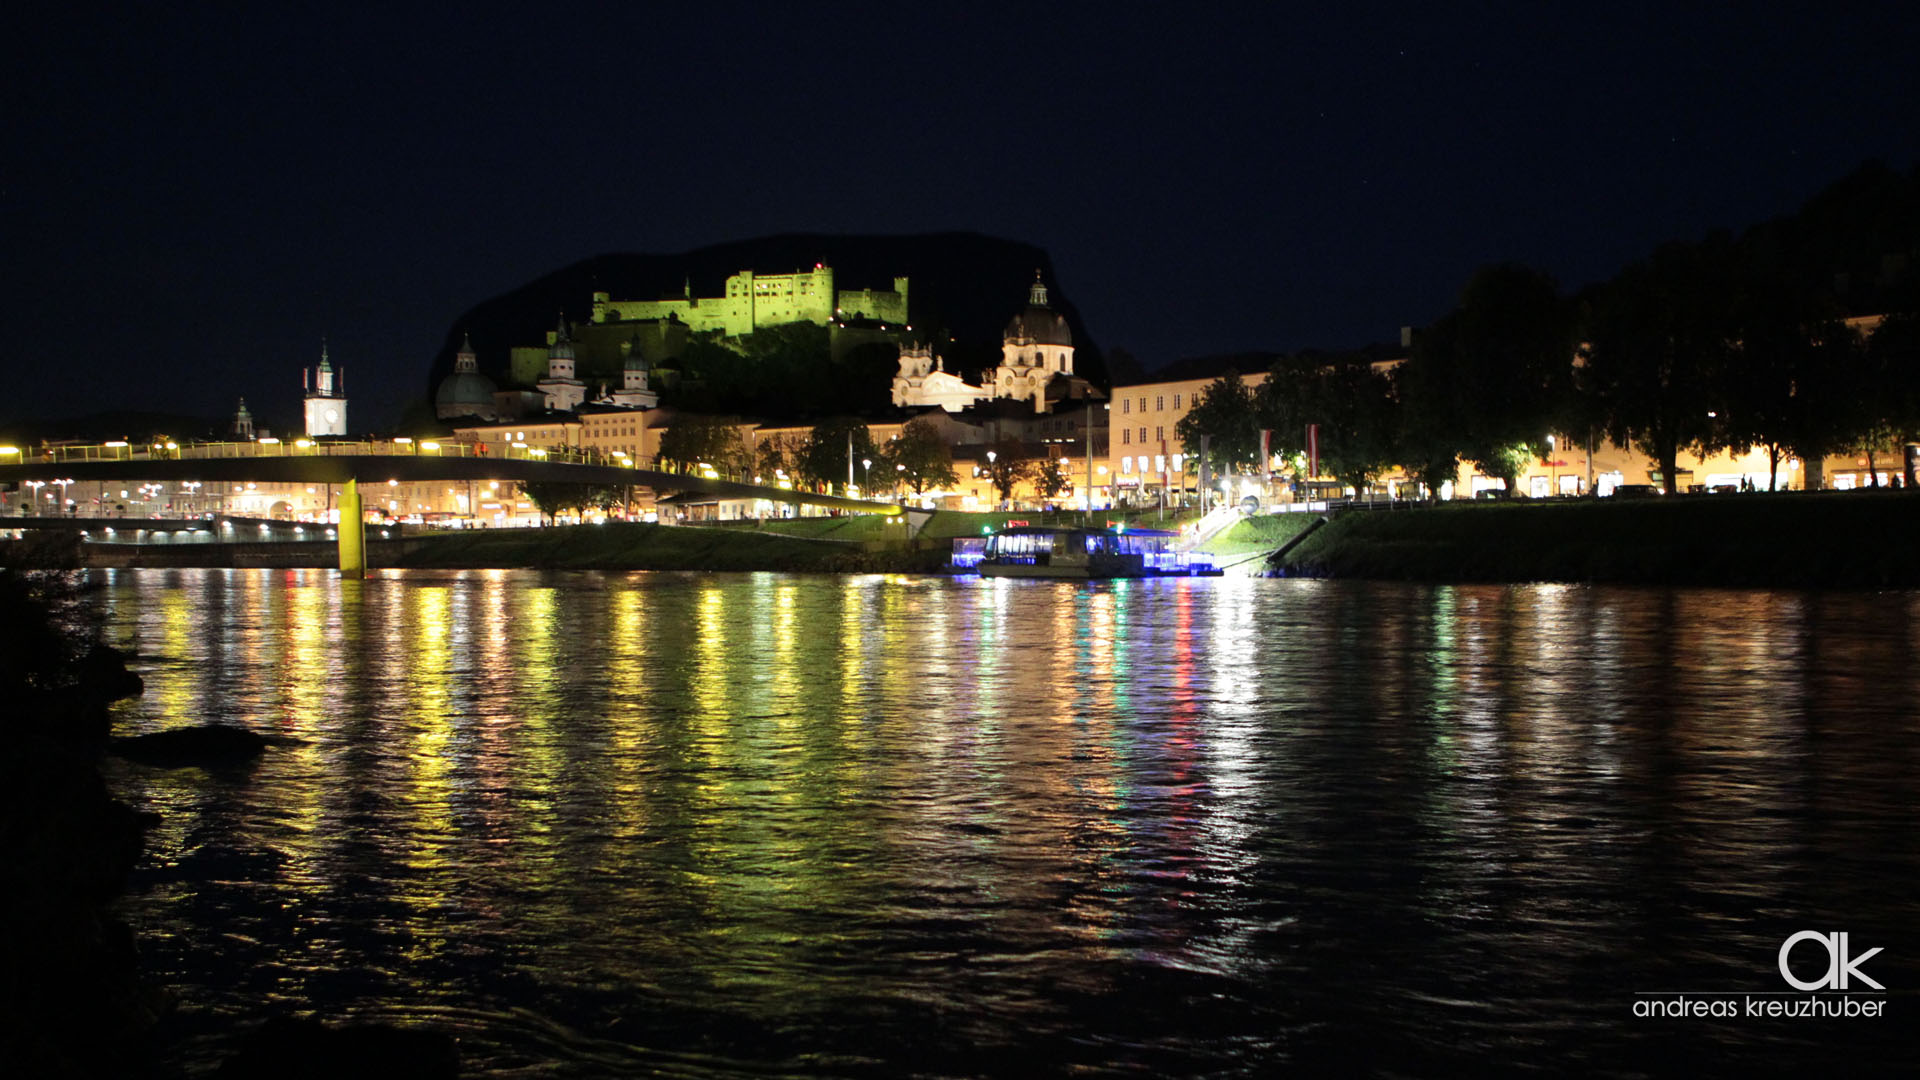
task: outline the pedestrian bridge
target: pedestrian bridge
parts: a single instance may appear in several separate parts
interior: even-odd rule
[[[482,444],[426,440],[346,441],[301,439],[290,442],[275,441],[134,445],[123,443],[57,447],[37,452],[0,446],[0,483],[49,484],[117,480],[318,483],[336,484],[429,481],[553,482],[644,487],[657,491],[680,491],[890,515],[902,512],[893,504],[751,482],[707,468],[687,472],[643,469],[621,454],[610,457],[576,449],[510,446],[503,452],[491,452]]]

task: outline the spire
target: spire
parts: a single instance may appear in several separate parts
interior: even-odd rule
[[[1041,269],[1036,268],[1034,282],[1030,288],[1029,301],[1030,306],[1045,307],[1049,306],[1047,287],[1042,279]]]
[[[477,360],[470,342],[470,336],[463,330],[463,342],[456,356],[455,369],[456,373],[477,373]]]
[[[566,343],[570,341],[567,321],[563,310],[559,315],[558,322],[556,343]]]
[[[330,364],[326,339],[323,335],[321,360],[319,366],[321,371],[326,371],[330,369]]]

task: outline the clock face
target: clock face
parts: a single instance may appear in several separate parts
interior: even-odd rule
[[[339,415],[337,410],[329,408],[325,411],[324,416],[325,421],[330,425],[338,422]]]

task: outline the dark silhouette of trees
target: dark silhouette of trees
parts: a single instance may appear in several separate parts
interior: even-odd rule
[[[1361,492],[1367,490],[1396,457],[1398,410],[1391,378],[1375,370],[1366,354],[1348,356],[1287,358],[1277,363],[1253,398],[1261,426],[1273,430],[1269,451],[1291,457],[1306,453],[1306,430],[1309,424],[1319,424],[1320,468]]]
[[[1667,491],[1674,492],[1678,453],[1682,448],[1707,449],[1721,436],[1717,417],[1722,375],[1732,353],[1728,309],[1732,267],[1730,246],[1721,238],[1699,249],[1670,244],[1645,262],[1634,264],[1601,290],[1594,301],[1583,380],[1593,395],[1604,431],[1616,444],[1634,446],[1654,459]]]
[[[674,417],[672,424],[662,435],[655,462],[661,470],[686,472],[705,464],[724,474],[737,475],[751,471],[753,462],[739,433],[743,420],[734,416],[711,416],[683,413]]]
[[[1209,467],[1217,474],[1230,474],[1258,468],[1259,433],[1264,425],[1255,402],[1255,395],[1237,371],[1229,371],[1197,394],[1189,411],[1175,425],[1175,430],[1187,450],[1188,461],[1196,461],[1203,434],[1208,440]]]
[[[950,449],[937,424],[924,418],[917,418],[904,425],[900,434],[885,445],[880,461],[918,496],[929,488],[952,487],[957,481]]]
[[[837,483],[846,484],[852,464],[864,459],[881,460],[883,456],[877,452],[866,423],[856,418],[843,416],[822,421],[811,430],[796,462],[799,475],[806,482],[824,490]]]
[[[1031,478],[1035,472],[1035,462],[1027,456],[1026,446],[1015,440],[1003,438],[989,447],[985,462],[981,467],[1002,504],[1011,500],[1014,488],[1020,483]]]
[[[1423,360],[1442,364],[1447,377],[1426,389],[1442,389],[1438,405],[1452,404],[1461,455],[1490,475],[1500,477],[1511,492],[1530,463],[1548,454],[1547,436],[1562,427],[1572,412],[1572,364],[1577,341],[1573,306],[1560,296],[1555,282],[1542,272],[1516,264],[1502,264],[1480,270],[1465,288],[1459,305],[1443,319]]]

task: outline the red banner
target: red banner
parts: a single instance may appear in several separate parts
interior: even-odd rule
[[[1319,467],[1318,424],[1308,424],[1306,431],[1307,457],[1307,474],[1309,479],[1319,477]]]

